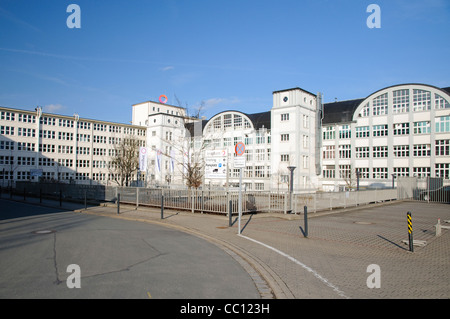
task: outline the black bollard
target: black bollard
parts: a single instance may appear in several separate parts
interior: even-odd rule
[[[230,199],[229,204],[229,227],[232,227],[232,202]]]
[[[411,212],[407,212],[407,216],[408,230],[409,248],[409,249],[412,253],[414,251],[413,244],[413,236],[412,219]]]
[[[162,195],[161,198],[161,219],[164,219],[164,195]]]
[[[308,227],[307,210],[307,206],[304,206],[304,229],[305,227],[304,232],[304,237],[308,237]]]

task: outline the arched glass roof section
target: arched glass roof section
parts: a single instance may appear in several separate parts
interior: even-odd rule
[[[254,130],[254,126],[250,118],[245,114],[241,112],[237,111],[224,111],[213,116],[204,127],[204,134],[208,134],[216,132],[222,132],[247,129]]]
[[[432,109],[438,110],[441,109],[450,109],[450,96],[448,91],[430,85],[422,84],[401,84],[382,89],[373,93],[363,100],[355,110],[353,114],[353,122],[362,117],[366,117],[416,112],[428,111]]]

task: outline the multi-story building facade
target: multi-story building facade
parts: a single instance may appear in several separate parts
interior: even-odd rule
[[[405,84],[385,88],[371,94],[367,98],[324,104],[324,118],[322,122],[322,165],[321,188],[325,190],[334,190],[338,188],[355,188],[359,178],[359,185],[368,187],[392,185],[392,181],[398,176],[439,177],[450,179],[450,88],[442,89],[428,85],[418,84]]]
[[[421,84],[404,84],[383,88],[365,98],[321,104],[322,96],[297,88],[273,92],[273,104],[268,111],[250,114],[235,110],[218,113],[207,120],[188,117],[184,108],[150,101],[132,105],[132,125],[115,123],[42,113],[39,109],[35,112],[0,107],[0,185],[17,180],[36,180],[32,170],[41,169],[43,178],[107,184],[115,180],[113,173],[108,169],[116,144],[128,136],[134,136],[147,147],[148,157],[146,169],[139,174],[147,185],[185,184],[186,163],[193,160],[217,164],[224,173],[218,174],[205,174],[201,184],[208,186],[238,185],[240,171],[233,163],[235,145],[240,142],[245,143],[243,182],[247,190],[286,190],[290,185],[290,168],[294,168],[293,190],[297,191],[308,190],[332,191],[359,187],[391,187],[393,179],[399,176],[440,177],[450,179],[450,89]],[[222,159],[209,157],[221,154]]]
[[[246,165],[244,169],[243,180],[247,190],[285,189],[289,184],[290,171],[287,167],[295,167],[294,189],[307,189],[311,188],[312,183],[317,184],[316,159],[320,159],[320,155],[317,151],[317,135],[320,139],[321,132],[317,133],[317,120],[320,116],[320,97],[319,103],[316,95],[299,88],[290,89],[273,92],[273,106],[270,111],[252,114],[247,114],[236,111],[226,111],[213,116],[206,124],[203,133],[203,137],[207,142],[207,149],[224,150],[230,155],[228,176],[213,180],[206,180],[215,184],[224,185],[228,182],[232,185],[237,185],[239,180],[239,170],[233,167],[234,146],[241,141],[245,144]]]
[[[139,145],[145,146],[146,128],[142,126],[131,125],[81,118],[77,115],[67,116],[44,113],[39,107],[34,111],[29,111],[0,107],[0,186],[12,185],[13,181],[37,181],[39,178],[52,181],[73,182],[88,184],[109,184],[118,179],[117,174],[114,169],[110,169],[112,159],[115,155],[117,145],[125,139],[132,137],[137,139]]]

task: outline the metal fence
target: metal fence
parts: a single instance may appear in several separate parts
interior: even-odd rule
[[[450,180],[446,180],[442,178],[436,178],[428,177],[424,178],[412,177],[399,177],[398,180],[398,199],[409,199],[429,202],[450,203]]]
[[[237,190],[218,190],[182,189],[127,187],[77,185],[50,183],[34,183],[18,182],[14,191],[25,196],[41,196],[57,198],[59,197],[63,200],[109,202],[116,202],[119,194],[121,203],[139,206],[161,207],[161,202],[166,208],[197,212],[227,214],[230,210],[234,214],[238,213],[238,200],[239,194]],[[358,206],[376,202],[389,201],[397,199],[397,189],[379,189],[373,190],[338,192],[292,193],[287,192],[245,191],[242,195],[242,213],[260,212],[289,213],[300,213],[304,211],[304,206],[308,206],[308,211],[313,212]]]

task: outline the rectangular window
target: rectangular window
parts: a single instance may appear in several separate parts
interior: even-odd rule
[[[249,149],[246,149],[245,151],[246,161],[249,162],[253,161],[253,150]]]
[[[373,170],[372,177],[375,179],[387,179],[388,177],[388,168],[384,167],[374,167]]]
[[[255,172],[254,170],[255,176],[256,177],[264,178],[265,177],[265,173],[264,166],[255,166]]]
[[[356,158],[369,158],[370,154],[369,149],[369,147],[356,147]]]
[[[335,145],[332,145],[328,146],[328,145],[323,147],[323,159],[334,159],[335,157]]]
[[[395,123],[397,124],[393,124],[393,134],[396,135],[408,135],[409,133],[409,123]]]
[[[1,113],[0,111],[0,119],[2,120],[11,121],[15,121],[15,113],[2,111]]]
[[[232,126],[232,114],[225,114],[224,117],[224,127],[225,129],[233,127]]]
[[[325,165],[323,169],[323,177],[325,178],[334,179],[335,177],[335,166],[333,165]]]
[[[436,177],[440,177],[446,179],[450,179],[450,164],[446,163],[441,163],[439,164],[435,164],[435,167]]]
[[[347,179],[351,177],[351,165],[339,165],[339,178],[343,179]]]
[[[409,157],[409,145],[395,145],[397,146],[393,146],[393,149],[394,157]]]
[[[302,156],[303,168],[305,169],[309,168],[309,156],[304,155]]]
[[[393,170],[394,174],[398,177],[400,176],[407,177],[409,176],[409,167],[394,167]]]
[[[373,147],[373,157],[376,158],[383,158],[388,157],[388,147],[386,146],[377,146]]]
[[[281,141],[289,141],[289,134],[281,134]]]
[[[264,161],[265,159],[265,149],[256,149],[256,161]]]
[[[339,138],[342,139],[347,139],[351,138],[351,132],[350,125],[343,125],[339,127]]]
[[[289,162],[289,154],[281,154],[281,161],[284,162]]]
[[[368,137],[370,136],[369,131],[370,130],[369,126],[363,126],[361,127],[356,127],[356,138],[361,138]]]
[[[335,127],[333,126],[323,127],[323,139],[326,140],[334,140],[335,138]]]
[[[289,113],[284,113],[286,114],[281,114],[281,121],[288,121],[289,119]]]
[[[440,117],[436,117],[435,122],[436,120],[436,133],[439,133],[450,132],[450,116],[444,116]]]
[[[413,146],[413,156],[416,157],[427,157],[431,155],[431,145],[429,144],[417,144]]]
[[[244,172],[244,177],[247,178],[253,178],[253,166],[246,166]]]
[[[450,154],[450,140],[446,139],[448,140],[436,140],[435,143],[435,150],[436,156],[449,156]]]
[[[414,122],[413,131],[414,134],[430,134],[431,130],[430,122],[428,121],[423,121],[419,122]]]
[[[302,139],[303,143],[302,144],[304,149],[307,149],[309,146],[309,136],[307,135],[302,135]]]
[[[431,92],[423,90],[415,89],[413,91],[413,111],[421,111],[430,110],[431,108]]]
[[[345,145],[339,145],[339,158],[351,158],[351,145],[347,144]]]
[[[0,134],[3,135],[14,135],[14,127],[6,126],[0,126]]]
[[[238,129],[242,128],[242,117],[240,115],[236,115],[236,113],[233,118],[234,118],[234,129]]]
[[[397,90],[393,92],[393,113],[398,113],[409,112],[409,89],[403,89],[401,90]]]
[[[356,169],[359,174],[360,174],[360,178],[364,178],[366,179],[370,178],[369,168],[365,167],[367,168],[358,168]]]
[[[256,135],[256,144],[265,144],[265,137],[263,133],[257,132]]]
[[[374,137],[379,136],[387,136],[388,134],[388,125],[374,125],[373,128],[373,135]]]
[[[255,190],[264,190],[264,183],[255,183]]]
[[[307,115],[303,115],[303,128],[307,129],[308,127],[309,129],[309,116]]]

